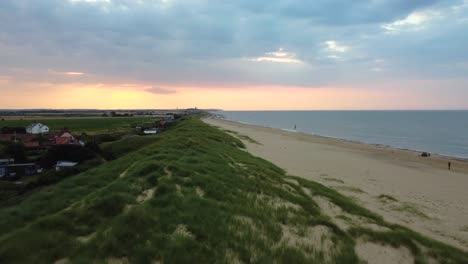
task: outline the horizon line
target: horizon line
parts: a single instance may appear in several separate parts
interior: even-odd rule
[[[17,108],[19,109],[14,108],[10,109],[0,109],[0,111],[11,111],[9,112],[18,111],[156,111],[158,110],[163,111],[174,110],[176,111],[192,109],[196,109],[204,111],[468,111],[468,108],[452,109],[429,109],[431,108],[423,109],[424,108],[418,109],[231,109],[209,108],[111,108],[107,109],[93,108]]]

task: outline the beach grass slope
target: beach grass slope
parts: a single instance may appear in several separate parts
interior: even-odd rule
[[[401,263],[468,263],[468,255],[460,250],[422,236],[404,227],[387,223],[379,216],[357,205],[350,199],[318,183],[288,175],[274,164],[248,154],[240,140],[194,117],[183,120],[166,132],[159,135],[157,140],[126,139],[125,144],[137,146],[113,149],[116,159],[81,174],[65,179],[57,184],[31,194],[16,205],[0,208],[0,263],[366,263],[382,263],[386,259],[392,259]]]

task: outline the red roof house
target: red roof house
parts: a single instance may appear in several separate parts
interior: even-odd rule
[[[63,129],[55,135],[55,144],[58,145],[80,145],[80,141],[74,137],[71,133],[68,128],[65,128]]]

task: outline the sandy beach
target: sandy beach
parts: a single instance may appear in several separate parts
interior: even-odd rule
[[[236,132],[230,134],[240,137],[246,145],[248,152],[272,162],[286,170],[289,174],[316,181],[334,189],[355,200],[363,206],[383,216],[387,221],[403,225],[423,234],[468,251],[468,162],[461,159],[433,155],[428,158],[421,157],[419,153],[415,152],[321,137],[257,126],[249,125],[218,119],[205,119],[205,122],[223,129]],[[452,170],[448,170],[448,162],[452,163]]]

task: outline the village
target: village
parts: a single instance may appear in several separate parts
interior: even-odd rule
[[[150,121],[141,123],[134,126],[128,125],[128,131],[99,133],[90,135],[84,132],[73,131],[66,127],[56,130],[51,129],[46,122],[33,122],[25,127],[21,126],[17,126],[13,127],[7,126],[2,127],[0,133],[0,174],[0,180],[14,182],[18,185],[22,185],[25,182],[30,182],[30,178],[36,179],[42,175],[66,171],[79,166],[91,160],[98,161],[94,164],[101,164],[102,160],[109,159],[108,155],[100,150],[100,144],[110,142],[129,137],[152,135],[162,132],[169,126],[173,124],[180,115],[165,114],[167,115],[151,116]]]

